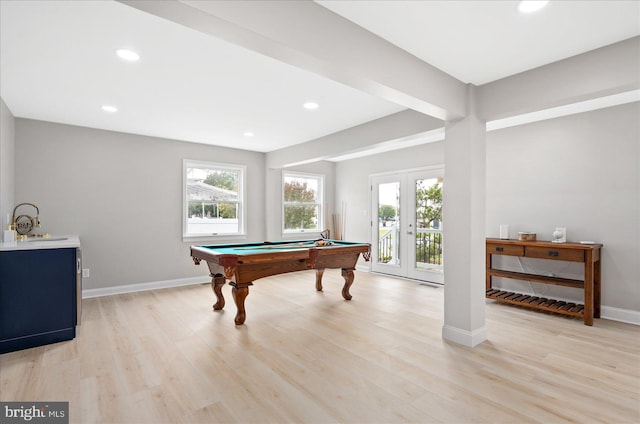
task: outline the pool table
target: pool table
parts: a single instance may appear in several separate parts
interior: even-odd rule
[[[221,310],[226,303],[222,293],[222,287],[228,278],[237,310],[235,325],[241,325],[245,322],[246,316],[244,303],[249,292],[249,288],[255,280],[268,276],[311,269],[316,269],[316,291],[322,291],[322,276],[325,268],[340,268],[345,282],[341,294],[347,301],[352,298],[349,289],[353,282],[355,265],[361,252],[366,261],[370,261],[370,244],[333,240],[316,240],[284,241],[241,244],[227,244],[191,246],[191,256],[196,266],[203,260],[207,262],[212,280],[211,285],[217,301],[213,306],[213,310]]]

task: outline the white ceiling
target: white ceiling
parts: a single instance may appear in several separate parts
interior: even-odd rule
[[[402,107],[322,77],[113,1],[2,1],[0,5],[0,94],[14,116],[266,152],[307,141],[400,111]],[[463,81],[480,84],[555,61],[640,34],[640,1],[555,1],[542,11],[530,16],[518,15],[514,1],[340,1],[320,2],[326,7]],[[126,64],[115,56],[115,49],[128,46],[141,54],[141,61]],[[314,111],[303,110],[302,103],[310,100],[318,102],[321,107]],[[100,109],[104,103],[118,106],[118,113],[108,114]],[[250,138],[242,135],[248,130],[256,134]]]
[[[531,14],[520,14],[517,9],[518,1],[452,1],[382,1],[321,1],[317,2],[465,83],[480,85],[636,36],[640,34],[640,1],[552,0],[543,9]]]

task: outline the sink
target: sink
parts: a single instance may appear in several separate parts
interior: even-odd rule
[[[48,238],[41,237],[37,237],[35,238],[31,238],[25,241],[30,242],[38,242],[55,241],[60,241],[69,239],[66,237],[46,237]]]

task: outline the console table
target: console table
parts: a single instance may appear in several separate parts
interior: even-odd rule
[[[593,326],[593,318],[600,318],[600,305],[601,267],[600,256],[601,244],[555,243],[545,241],[528,241],[510,240],[487,238],[486,243],[486,297],[501,302],[583,318],[585,325]],[[502,255],[584,263],[584,280],[578,280],[497,269],[492,267],[492,255]],[[584,295],[584,304],[579,304],[500,290],[492,288],[492,277],[507,278],[583,289]]]

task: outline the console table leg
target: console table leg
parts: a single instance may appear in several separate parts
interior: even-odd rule
[[[601,306],[601,261],[599,260],[594,263],[594,318],[600,318]]]
[[[486,291],[487,291],[491,290],[492,286],[491,276],[489,272],[490,269],[492,269],[492,254],[488,252],[486,254]]]
[[[594,298],[594,264],[591,252],[586,252],[584,274],[584,324],[591,326],[593,325],[595,299]]]

